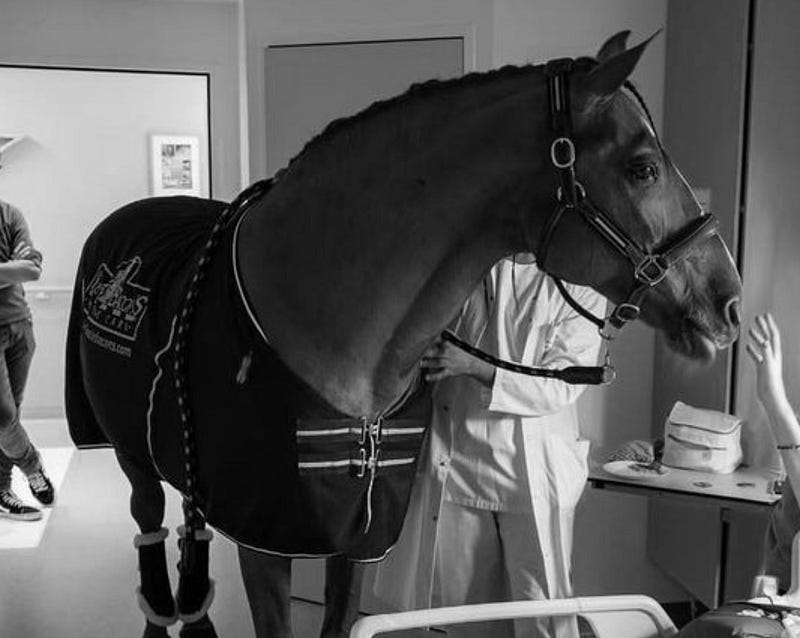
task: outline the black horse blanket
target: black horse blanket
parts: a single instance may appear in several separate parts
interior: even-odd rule
[[[224,231],[214,253],[189,326],[186,360],[188,398],[197,451],[198,506],[211,525],[238,543],[259,550],[293,556],[344,555],[355,560],[381,559],[396,541],[405,514],[418,455],[430,409],[429,390],[419,383],[400,408],[376,424],[336,411],[282,363],[257,326],[237,274],[235,243],[238,224],[236,217]],[[143,200],[124,207],[101,222],[85,243],[77,275],[67,342],[66,403],[70,434],[78,447],[111,446],[143,470],[181,490],[185,484],[183,436],[175,390],[174,353],[176,317],[216,219],[225,207],[221,202],[180,197]]]

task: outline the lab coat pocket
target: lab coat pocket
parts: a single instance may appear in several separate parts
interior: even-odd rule
[[[576,506],[583,492],[588,476],[588,458],[590,441],[585,439],[571,440],[558,437],[549,437],[547,444],[549,451],[548,465],[550,470],[551,490],[555,495],[555,499],[560,509],[570,509]]]

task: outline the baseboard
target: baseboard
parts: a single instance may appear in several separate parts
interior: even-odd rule
[[[22,420],[29,419],[54,419],[65,418],[65,413],[63,405],[55,406],[39,406],[27,407],[23,404],[20,415]]]

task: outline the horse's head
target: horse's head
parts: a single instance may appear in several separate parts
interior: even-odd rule
[[[627,80],[650,40],[626,50],[627,31],[611,38],[602,48],[595,61],[580,61],[569,71],[568,119],[575,148],[574,176],[577,181],[576,207],[563,211],[547,241],[559,245],[559,250],[547,250],[547,269],[567,279],[591,285],[615,303],[640,308],[639,316],[647,323],[665,332],[673,349],[687,356],[707,361],[713,359],[716,349],[729,346],[738,336],[741,282],[730,254],[716,230],[715,220],[705,213],[659,141],[643,102]],[[566,164],[570,157],[569,144],[562,143],[553,148],[553,163]],[[562,203],[569,199],[563,192],[570,181],[568,168],[552,168],[562,179]],[[551,94],[559,91],[551,79]],[[567,133],[554,131],[556,137]]]

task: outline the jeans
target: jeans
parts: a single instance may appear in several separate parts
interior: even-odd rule
[[[22,426],[19,417],[19,411],[35,347],[32,322],[28,319],[0,326],[0,490],[9,489],[11,482],[12,465],[17,465],[25,475],[29,475],[41,469],[41,461],[39,455]]]

